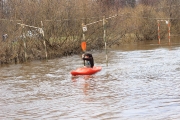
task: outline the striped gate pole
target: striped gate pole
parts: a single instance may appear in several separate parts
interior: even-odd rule
[[[44,48],[45,50],[46,62],[48,59],[47,47],[46,42],[44,38],[44,32],[43,28],[44,26],[42,20],[41,22],[41,28],[39,28],[39,31],[42,36],[43,40]]]
[[[43,23],[41,20],[41,26],[42,28],[28,25],[25,24],[17,23],[18,24],[22,27],[23,30],[25,28],[23,27],[35,28],[33,29],[38,29],[39,33],[42,35],[43,39],[43,43],[45,48],[46,59],[47,61],[48,56],[46,43],[44,37]],[[25,53],[25,62],[26,60],[27,55],[26,50],[26,43],[24,39],[24,45],[25,51],[24,49]],[[24,33],[22,33],[22,34],[24,38]]]
[[[169,45],[170,43],[170,36],[171,38],[170,29],[171,25],[169,20],[157,20],[158,26],[158,35],[159,45],[160,43],[160,21],[164,21],[168,26],[168,35]]]
[[[158,35],[159,45],[160,43],[160,24],[159,20],[157,20],[158,26]]]
[[[106,66],[108,66],[108,62],[107,49],[106,36],[106,19],[104,15],[103,18],[103,26],[104,32],[103,37],[105,45],[106,57]]]
[[[171,24],[170,26],[170,21],[168,21],[168,33],[169,45],[170,43],[170,36],[171,38],[170,29]]]

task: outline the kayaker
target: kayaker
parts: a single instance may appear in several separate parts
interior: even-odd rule
[[[94,60],[92,54],[88,53],[84,53],[86,54],[82,54],[82,58],[85,62],[85,66],[88,67],[89,67],[93,68],[94,64]]]

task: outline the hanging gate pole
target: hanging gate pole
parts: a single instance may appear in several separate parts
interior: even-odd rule
[[[38,29],[39,33],[42,35],[44,47],[45,47],[45,51],[46,61],[48,56],[47,52],[47,48],[46,43],[44,37],[43,24],[41,20],[41,26],[42,28],[28,25],[19,23],[16,24],[18,24],[24,29],[24,27],[28,27],[36,29]],[[24,48],[25,56],[25,61],[26,59],[27,54],[26,51],[26,44],[25,40],[23,38],[24,44]],[[24,38],[24,34],[22,32],[23,37]],[[25,30],[23,30],[23,31],[24,31]]]
[[[170,25],[171,27],[170,22],[169,20],[167,24],[168,24],[168,33],[169,43],[170,45],[170,35],[171,37],[170,32]]]
[[[104,15],[102,20],[101,18],[101,20],[90,23],[86,24],[87,25],[82,24],[83,27],[84,25],[83,30],[84,31],[87,31],[87,26],[90,25],[95,24],[101,22],[103,22],[103,28],[104,32],[103,35],[103,39],[105,43],[106,59],[106,66],[108,66],[108,60],[107,49],[106,36],[106,20],[114,18],[115,18],[119,15],[113,15],[115,16],[111,16],[107,18],[106,19]],[[83,31],[83,40],[84,38],[85,40],[85,35]]]
[[[168,26],[168,34],[169,46],[171,41],[170,40],[170,35],[171,37],[170,32],[170,25],[171,27],[170,22],[169,20],[157,20],[158,26],[158,35],[159,45],[160,43],[160,22],[162,21],[166,22],[166,23]]]
[[[24,29],[24,25],[21,25],[22,29],[22,36],[24,48],[24,58],[26,63],[27,61],[27,55],[26,48],[27,50],[26,45],[25,36]]]
[[[103,37],[105,44],[106,58],[106,66],[108,66],[108,61],[107,50],[106,37],[106,20],[104,15],[103,20],[103,26],[104,32]]]
[[[82,24],[83,36],[83,41],[85,41],[85,32],[87,31],[87,27],[83,22]]]
[[[47,49],[46,42],[44,38],[43,23],[41,20],[41,28],[39,28],[39,31],[41,35],[42,33],[43,43],[45,48],[45,52],[46,60],[47,62],[47,57],[48,57],[47,53]]]
[[[159,20],[157,20],[158,26],[158,35],[159,45],[160,43],[160,25]]]

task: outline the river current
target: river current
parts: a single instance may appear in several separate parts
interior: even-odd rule
[[[106,65],[105,52],[103,51],[91,51],[93,54],[95,62],[95,66],[102,66],[102,70],[94,75],[86,76],[71,76],[70,71],[83,66],[83,62],[81,59],[81,55],[76,55],[45,61],[35,61],[21,64],[2,66],[0,69],[0,120],[14,120],[12,119],[21,120],[27,120],[72,120],[180,120],[180,44],[176,43],[169,45],[166,43],[159,45],[155,42],[151,42],[144,44],[139,44],[123,45],[117,48],[108,48],[108,66]]]

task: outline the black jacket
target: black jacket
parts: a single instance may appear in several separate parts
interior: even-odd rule
[[[88,58],[83,58],[81,59],[86,60],[90,62],[91,68],[93,68],[94,64],[94,60],[92,54],[86,54],[84,55],[90,57]]]

